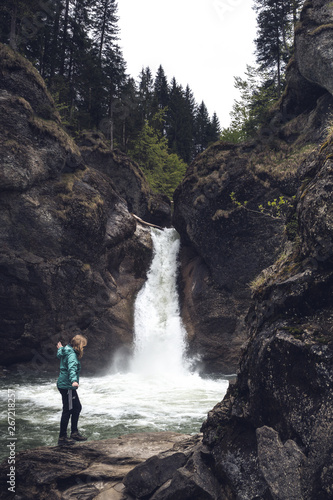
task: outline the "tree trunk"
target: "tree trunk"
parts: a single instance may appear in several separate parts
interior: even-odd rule
[[[51,51],[51,58],[50,75],[50,79],[51,83],[54,77],[55,73],[55,64],[57,59],[58,43],[59,34],[60,16],[62,9],[63,8],[60,0],[57,0],[55,8],[55,14],[52,38]]]
[[[9,44],[12,49],[16,51],[17,49],[16,25],[17,21],[17,11],[18,9],[17,0],[14,0],[11,15],[11,24],[10,33]]]
[[[60,68],[59,72],[62,77],[64,75],[65,67],[66,49],[67,35],[68,27],[69,7],[69,0],[66,0],[65,13],[64,18],[63,35],[62,40],[61,57]]]
[[[105,0],[104,5],[103,21],[102,23],[100,39],[99,54],[99,58],[100,64],[102,59],[102,54],[104,42],[104,38],[106,26],[106,18],[107,10],[108,0]]]

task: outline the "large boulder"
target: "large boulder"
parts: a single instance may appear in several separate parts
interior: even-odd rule
[[[76,144],[62,129],[59,116],[40,76],[26,60],[1,44],[0,49],[0,126],[2,131],[0,146],[0,241],[0,339],[7,348],[1,351],[0,364],[7,366],[29,361],[33,374],[36,370],[49,370],[55,357],[55,345],[60,338],[66,343],[74,333],[81,332],[88,337],[89,345],[85,361],[86,368],[95,371],[110,364],[112,354],[120,345],[131,345],[133,337],[133,306],[136,294],[146,279],[146,273],[152,258],[152,245],[149,230],[137,222],[129,211],[125,200],[117,191],[109,175],[86,165]],[[136,197],[144,199],[153,195],[146,188],[142,193],[138,184]]]
[[[296,31],[295,43],[296,47],[296,61],[300,72],[306,80],[325,89],[331,94],[333,94],[333,49],[332,45],[333,25],[333,13],[330,3],[326,0],[313,0],[305,3],[304,7],[301,14],[301,19],[297,26]]]

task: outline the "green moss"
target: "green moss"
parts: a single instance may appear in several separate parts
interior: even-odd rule
[[[58,182],[56,183],[55,184],[54,188],[55,192],[60,193],[72,193],[74,184],[76,181],[81,180],[86,173],[87,169],[83,170],[79,170],[74,172],[75,173],[70,173],[62,174]]]
[[[276,179],[283,180],[291,176],[296,174],[300,164],[316,147],[314,144],[308,144],[297,148],[293,145],[292,149],[282,149],[275,151],[270,149],[254,157],[251,161],[252,168],[255,174],[259,175],[264,172]],[[291,121],[288,125],[289,128],[293,127]]]
[[[73,173],[63,174],[57,182],[55,183],[53,191],[57,205],[55,213],[58,218],[64,221],[68,221],[72,216],[74,207],[77,210],[86,217],[92,218],[96,216],[100,209],[104,204],[104,200],[101,195],[97,192],[87,195],[86,191],[81,191],[80,189],[76,189],[75,184],[83,178],[87,171],[87,170],[78,170]]]
[[[296,327],[281,327],[283,328],[281,329],[286,331],[291,335],[298,340],[302,340],[303,338],[304,331],[302,328]]]
[[[38,72],[29,61],[18,53],[11,49],[8,45],[0,44],[0,68],[10,70],[17,70],[22,69],[31,77],[35,80],[39,87],[41,87],[50,98],[52,101],[52,98],[47,89],[44,80]]]
[[[41,88],[46,97],[49,102],[48,104],[43,103],[43,111],[46,112],[49,117],[59,123],[61,122],[60,116],[55,107],[54,101],[43,79],[39,73],[34,67],[31,62],[17,52],[13,51],[8,45],[0,44],[0,72],[4,73],[8,72],[23,71],[25,74],[27,79],[30,80],[40,88]]]
[[[101,197],[100,195],[95,195],[93,198],[85,200],[80,200],[79,203],[84,209],[85,211],[85,215],[88,217],[93,217],[98,209],[102,206],[104,205],[104,201]]]
[[[29,120],[30,124],[37,129],[40,133],[49,135],[51,137],[57,140],[65,150],[71,154],[75,155],[80,156],[80,152],[78,147],[73,140],[57,123],[52,120],[46,120],[36,116],[37,115],[33,115]]]
[[[295,212],[292,217],[290,219],[286,224],[286,228],[285,229],[288,240],[292,241],[296,241],[295,240],[298,234],[298,222],[297,215]]]
[[[327,345],[330,341],[331,340],[327,337],[324,336],[320,337],[319,337],[315,339],[316,343],[318,343],[322,345]]]
[[[290,334],[295,335],[300,335],[304,333],[304,330],[299,328],[300,327],[283,327],[282,329],[289,332]]]
[[[330,24],[324,24],[319,26],[309,33],[310,36],[313,36],[317,35],[322,32],[328,30],[332,30],[333,28],[333,23],[328,23]]]

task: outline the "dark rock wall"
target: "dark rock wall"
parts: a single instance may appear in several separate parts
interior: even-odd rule
[[[62,129],[59,117],[42,80],[29,63],[6,47],[0,46],[0,123],[1,127],[0,156],[0,338],[4,347],[1,351],[0,364],[8,366],[16,363],[29,362],[33,373],[37,370],[48,370],[54,361],[56,340],[61,339],[66,342],[79,330],[88,337],[89,347],[85,360],[85,369],[95,371],[110,364],[112,354],[119,346],[132,344],[133,330],[133,305],[136,294],[143,284],[152,256],[151,240],[149,230],[136,223],[110,175],[87,165],[77,146]],[[154,198],[144,183],[141,172],[136,172],[126,159],[126,167],[142,181],[132,188],[132,196],[148,207],[148,199]],[[123,168],[123,181],[126,182],[127,169]],[[168,207],[163,207],[166,219]],[[138,204],[130,210],[140,209]],[[121,158],[117,166],[121,169]]]
[[[200,353],[204,371],[219,373],[231,373],[236,372],[243,344],[248,339],[244,319],[252,302],[251,293],[252,283],[263,269],[271,265],[279,255],[286,240],[293,240],[295,219],[288,219],[286,228],[284,218],[274,217],[260,213],[259,206],[267,208],[269,203],[282,197],[291,207],[298,188],[303,183],[302,174],[298,168],[320,141],[324,141],[326,130],[330,123],[333,106],[330,83],[333,79],[332,52],[329,46],[331,27],[332,8],[323,0],[306,2],[296,32],[296,52],[288,67],[286,90],[278,106],[272,110],[266,124],[260,131],[257,138],[250,143],[239,146],[217,143],[198,156],[188,170],[184,180],[175,193],[174,199],[175,205],[173,223],[180,234],[182,243],[180,284],[182,317],[189,335],[189,352]],[[230,193],[234,193],[234,204]]]
[[[231,484],[235,495],[245,494],[251,491],[249,498],[275,498],[274,492],[279,492],[278,499],[332,499],[332,473],[333,395],[332,390],[333,346],[332,299],[333,274],[332,205],[332,163],[330,155],[333,150],[331,140],[315,158],[310,158],[303,168],[303,186],[298,190],[297,209],[299,216],[300,238],[290,251],[286,251],[284,261],[271,267],[261,288],[257,290],[255,305],[249,314],[248,321],[251,333],[251,339],[241,362],[237,385],[231,386],[224,401],[214,408],[203,427],[205,443],[211,447],[217,474],[221,482]]]
[[[261,214],[258,209],[259,204],[282,194],[281,190],[272,187],[265,181],[261,181],[250,169],[247,153],[236,147],[218,144],[212,147],[195,161],[175,195],[174,223],[182,238],[181,263],[181,280],[180,284],[183,321],[189,334],[190,350],[201,354],[206,372],[235,373],[241,346],[245,339],[244,330],[244,318],[250,302],[251,291],[248,285],[262,269],[274,261],[279,251],[282,238],[283,228],[281,221]],[[234,204],[230,196],[233,191],[240,204],[246,202],[246,208]]]
[[[313,0],[305,3],[296,31],[296,59],[300,72],[305,79],[325,89],[331,94],[333,94],[333,55],[331,42],[333,33],[333,16],[332,7],[329,1],[325,0]]]
[[[242,344],[246,339],[244,320],[251,302],[250,284],[263,269],[273,263],[279,254],[285,237],[284,220],[268,210],[263,214],[259,209],[260,204],[267,208],[269,203],[282,196],[290,205],[297,188],[297,176],[295,171],[285,172],[266,171],[262,168],[270,154],[270,145],[261,142],[239,146],[217,143],[197,158],[189,169],[183,182],[175,194],[174,224],[182,239],[180,288],[183,320],[189,334],[190,351],[200,353],[205,371],[228,374],[236,372]],[[278,166],[285,161],[288,169],[288,146],[278,143],[278,152],[273,151]],[[301,149],[298,154],[302,157]]]

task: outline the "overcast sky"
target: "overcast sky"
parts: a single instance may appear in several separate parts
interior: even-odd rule
[[[162,65],[169,82],[173,77],[185,87],[188,83],[198,104],[204,101],[210,114],[217,113],[222,127],[227,127],[230,122],[230,113],[234,99],[239,97],[234,87],[234,76],[244,76],[246,65],[254,63],[254,41],[256,34],[256,15],[252,8],[252,0],[118,0],[118,7],[120,34],[120,43],[127,66],[127,72],[137,80],[142,67],[149,66],[155,78],[158,65]]]

